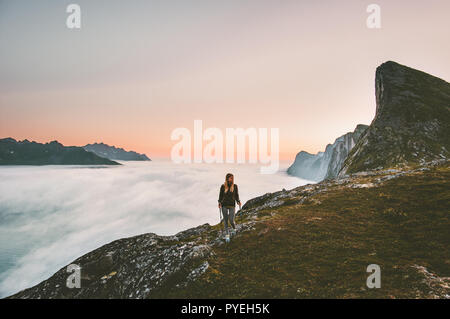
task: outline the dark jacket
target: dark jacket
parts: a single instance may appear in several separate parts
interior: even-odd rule
[[[227,207],[225,206],[235,207],[235,205],[236,201],[239,205],[241,203],[240,202],[237,184],[234,184],[234,190],[232,193],[230,189],[225,194],[225,188],[223,184],[222,184],[220,188],[219,198],[218,201],[222,206]]]

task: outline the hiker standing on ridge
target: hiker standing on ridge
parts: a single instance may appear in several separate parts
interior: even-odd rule
[[[238,188],[237,184],[234,184],[234,177],[232,173],[228,173],[225,178],[225,182],[222,186],[221,184],[218,202],[218,206],[222,211],[223,219],[224,221],[225,233],[228,234],[228,220],[233,228],[233,234],[235,231],[235,224],[234,220],[235,216],[235,203],[237,202],[241,210],[241,203],[239,197]]]

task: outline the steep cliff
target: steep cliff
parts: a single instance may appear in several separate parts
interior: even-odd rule
[[[356,146],[352,150],[346,160],[339,174],[341,176],[350,173],[372,169],[394,167],[408,164],[412,165],[438,159],[447,159],[450,154],[450,84],[443,80],[420,71],[389,61],[378,67],[376,73],[376,115],[369,128],[364,132]]]
[[[328,144],[324,152],[320,152],[314,155],[304,151],[298,153],[293,164],[288,169],[288,174],[312,181],[320,181],[324,179],[332,178],[336,177],[350,151],[355,145],[361,135],[368,126],[359,123],[353,132],[350,132],[337,138],[333,144]]]
[[[297,154],[294,163],[288,168],[287,173],[290,175],[296,176],[307,180],[314,181],[318,181],[322,180],[325,176],[327,172],[328,168],[328,164],[330,160],[331,154],[331,144],[329,144],[324,152],[320,152],[316,154],[311,154],[305,151],[302,151]]]
[[[333,145],[330,160],[328,166],[327,173],[325,177],[326,179],[335,178],[338,174],[345,160],[352,149],[358,141],[360,137],[368,127],[367,125],[359,124],[353,132],[344,135],[337,139]]]

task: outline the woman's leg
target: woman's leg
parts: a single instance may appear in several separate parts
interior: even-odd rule
[[[229,218],[228,209],[227,207],[222,207],[223,223],[224,221],[225,232],[227,235],[228,231],[228,222]]]
[[[229,217],[230,223],[233,229],[235,229],[235,227],[236,229],[234,220],[235,216],[235,207],[231,207],[233,208],[229,208]]]

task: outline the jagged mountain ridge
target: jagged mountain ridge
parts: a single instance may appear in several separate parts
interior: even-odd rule
[[[339,176],[360,171],[392,167],[410,164],[418,164],[433,160],[450,158],[450,83],[428,74],[399,64],[392,61],[388,61],[377,68],[375,81],[376,95],[376,115],[370,126],[363,134],[357,144],[352,150],[345,161],[341,170]]]
[[[54,141],[45,144],[27,140],[17,141],[12,138],[0,139],[0,165],[120,165],[120,164],[87,151],[81,147],[71,146],[65,146],[58,142]]]
[[[353,132],[349,132],[337,138],[333,144],[328,144],[324,152],[320,152],[314,155],[304,151],[299,152],[296,156],[294,163],[287,170],[288,174],[312,181],[320,181],[324,179],[335,178],[339,172],[348,154],[368,126],[359,123]]]
[[[140,154],[134,151],[127,151],[122,148],[116,148],[115,146],[111,146],[103,143],[96,143],[92,144],[88,144],[82,147],[87,151],[92,152],[99,156],[112,160],[135,161],[152,161],[144,154]]]

